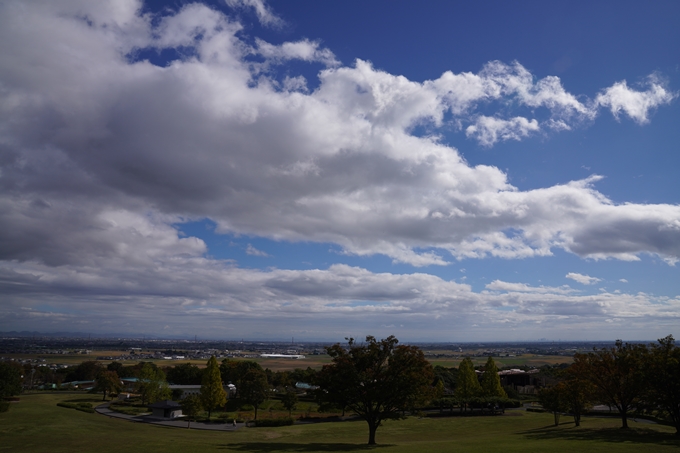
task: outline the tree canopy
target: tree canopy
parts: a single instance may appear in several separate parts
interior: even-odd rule
[[[658,344],[652,344],[645,361],[646,379],[646,386],[645,399],[654,406],[662,410],[672,421],[676,429],[676,435],[680,435],[680,348],[676,346],[674,337],[670,335],[658,340]]]
[[[19,394],[21,392],[22,376],[22,372],[20,367],[7,362],[0,362],[0,398],[7,397]]]
[[[481,391],[483,396],[492,397],[507,398],[507,394],[501,385],[497,367],[492,357],[489,356],[484,368],[484,372],[481,379]]]
[[[200,396],[203,407],[208,411],[208,417],[210,417],[212,410],[217,407],[225,405],[227,400],[227,396],[224,390],[219,366],[215,357],[216,356],[211,356],[203,373],[203,377],[201,385]]]
[[[621,340],[617,340],[614,348],[593,349],[595,351],[585,354],[575,354],[571,370],[577,378],[591,383],[595,386],[597,399],[612,406],[616,407],[621,415],[623,429],[628,429],[627,416],[628,411],[636,406],[645,387],[645,377],[643,371],[643,361],[646,349],[645,345],[623,343]]]
[[[402,417],[402,411],[412,409],[432,396],[434,373],[432,367],[420,349],[414,346],[398,345],[398,341],[394,336],[378,341],[372,336],[366,336],[366,344],[357,344],[353,338],[349,338],[347,347],[338,344],[325,348],[332,359],[332,363],[324,366],[318,375],[317,380],[322,392],[330,399],[344,404],[367,422],[369,429],[368,445],[374,445],[376,430],[386,420]]]
[[[140,373],[136,386],[137,391],[141,394],[143,403],[152,403],[161,400],[170,398],[171,393],[168,386],[164,372],[151,363],[148,362],[143,364]]]
[[[118,375],[115,371],[106,370],[102,370],[96,378],[94,390],[103,392],[103,400],[105,400],[107,392],[110,393],[119,392],[122,388],[121,380]]]
[[[471,359],[468,356],[459,363],[458,374],[454,393],[461,404],[461,410],[471,399],[480,395],[482,391],[480,384]]]
[[[265,372],[260,368],[251,367],[242,377],[239,385],[237,389],[240,398],[254,407],[254,418],[257,419],[258,406],[266,400],[269,394],[269,386]]]

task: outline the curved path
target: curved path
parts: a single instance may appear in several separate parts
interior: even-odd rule
[[[128,415],[111,410],[107,402],[96,407],[95,411],[99,414],[111,417],[137,422],[187,429],[187,420],[168,420],[156,418],[149,415],[134,416]],[[197,422],[193,421],[191,424],[191,429],[218,431],[234,431],[245,426],[245,423],[237,423],[235,426],[230,423],[219,424],[211,423]]]

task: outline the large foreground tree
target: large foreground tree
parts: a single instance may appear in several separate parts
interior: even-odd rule
[[[592,383],[596,390],[596,396],[599,401],[616,407],[621,415],[623,430],[628,428],[627,418],[628,412],[636,407],[645,387],[645,383],[643,370],[646,353],[645,345],[623,343],[621,340],[617,340],[614,348],[604,348],[585,354],[574,354],[574,364],[570,367],[570,371],[577,379]]]
[[[414,346],[397,345],[398,341],[394,336],[378,341],[373,336],[367,336],[365,344],[356,344],[353,338],[349,338],[347,347],[338,344],[325,348],[332,359],[332,363],[324,366],[318,376],[318,384],[329,400],[341,402],[367,422],[369,429],[368,445],[374,445],[376,430],[385,420],[401,418],[403,411],[412,409],[432,396],[433,389],[434,373],[432,367],[420,349]]]
[[[680,436],[680,347],[676,347],[674,337],[670,335],[662,339],[658,339],[658,344],[652,344],[647,355],[645,370],[646,378],[646,384],[645,399],[655,407],[668,416],[674,424],[676,429],[676,435]]]

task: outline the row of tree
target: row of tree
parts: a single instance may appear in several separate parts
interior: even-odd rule
[[[676,434],[680,436],[680,347],[676,346],[673,336],[668,336],[650,345],[624,343],[618,340],[613,348],[596,349],[586,354],[576,354],[572,365],[559,373],[555,384],[540,391],[539,396],[543,407],[555,414],[555,424],[559,424],[559,413],[569,412],[573,415],[576,426],[580,424],[581,415],[591,406],[598,403],[608,405],[616,409],[621,414],[622,428],[627,429],[629,412],[650,412],[672,421],[676,429]]]

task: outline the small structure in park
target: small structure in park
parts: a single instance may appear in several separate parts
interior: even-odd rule
[[[174,401],[168,400],[164,400],[155,403],[148,406],[152,411],[152,417],[157,418],[173,419],[175,418],[182,417],[182,412],[181,405]]]

